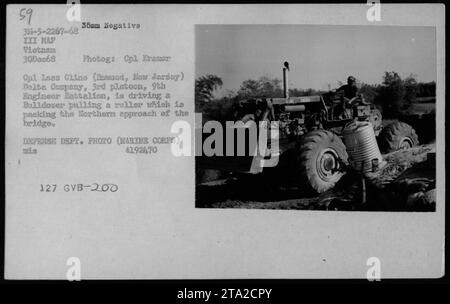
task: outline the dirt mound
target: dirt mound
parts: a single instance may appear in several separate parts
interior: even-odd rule
[[[196,207],[211,208],[292,209],[327,210],[360,210],[383,211],[434,211],[436,207],[435,198],[435,143],[390,153],[383,156],[387,164],[376,173],[371,173],[366,176],[365,183],[366,199],[363,204],[363,186],[361,175],[351,170],[338,182],[334,188],[318,196],[312,196],[297,188],[282,188],[277,181],[267,175],[232,175],[210,174],[217,177],[223,176],[223,179],[207,182],[196,187]]]

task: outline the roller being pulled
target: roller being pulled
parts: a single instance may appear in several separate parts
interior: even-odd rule
[[[372,124],[369,122],[358,122],[356,121],[348,125],[347,125],[342,133],[342,138],[349,156],[348,160],[350,164],[355,170],[364,174],[377,171],[387,163],[383,159],[377,143]]]

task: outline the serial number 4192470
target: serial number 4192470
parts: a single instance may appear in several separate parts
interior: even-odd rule
[[[77,183],[72,184],[68,183],[70,184],[65,184],[61,186],[57,184],[40,184],[40,192],[55,192],[61,187],[64,192],[80,192],[84,191],[99,192],[118,192],[118,185],[111,183],[93,183],[89,184]]]

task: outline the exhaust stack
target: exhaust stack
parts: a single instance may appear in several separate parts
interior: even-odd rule
[[[283,73],[283,86],[284,98],[289,98],[289,93],[288,78],[289,64],[286,60],[286,62],[284,62]]]

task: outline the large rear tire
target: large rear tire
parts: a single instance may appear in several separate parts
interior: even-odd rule
[[[419,145],[418,137],[414,129],[409,125],[403,122],[395,122],[385,126],[379,136],[378,140],[380,148],[383,153],[387,153],[399,150],[406,149]]]
[[[306,134],[300,143],[300,147],[298,161],[300,187],[304,188],[305,186],[317,193],[322,193],[329,189],[333,188],[344,174],[342,170],[343,164],[347,163],[348,156],[345,145],[337,135],[329,131],[323,130],[315,130]]]

